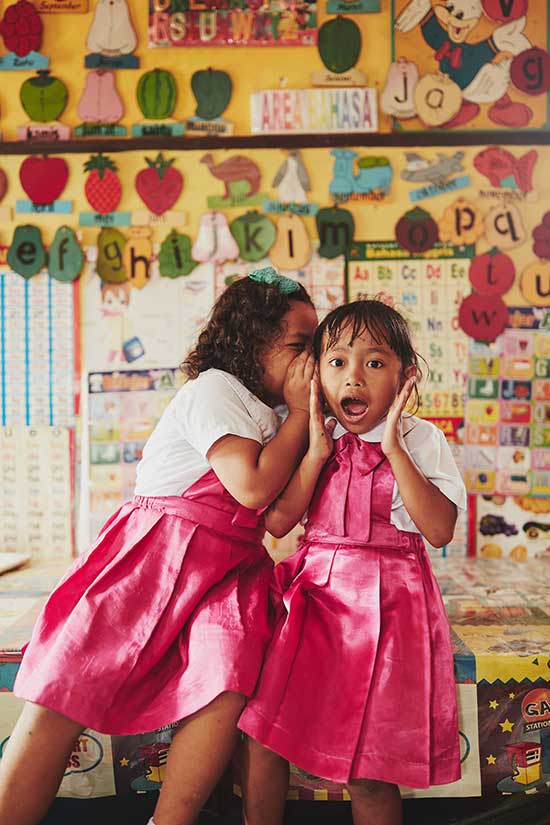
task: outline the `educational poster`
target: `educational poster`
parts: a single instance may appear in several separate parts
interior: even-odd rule
[[[141,458],[144,445],[166,407],[185,379],[180,369],[151,369],[110,372],[91,372],[88,377],[89,479],[90,536],[96,536],[104,522],[116,509],[133,496],[137,463]]]
[[[498,494],[475,496],[475,554],[485,558],[509,558],[517,562],[522,562],[529,558],[550,558],[550,497],[508,496]]]
[[[435,548],[424,539],[428,551],[431,557],[465,557],[468,553],[469,515],[467,510],[459,512],[452,541],[447,545],[441,548]],[[453,456],[458,468],[462,475],[464,471],[464,446],[463,442],[464,422],[462,418],[454,418],[428,418],[432,423],[440,428],[445,435]]]
[[[72,285],[60,282],[41,272],[29,280],[11,271],[0,271],[0,426],[23,424],[29,426],[50,425],[60,427],[74,426],[75,409],[75,350],[78,334],[75,301],[76,294]]]
[[[427,128],[476,130],[481,129],[505,130],[536,129],[547,125],[547,109],[548,71],[546,49],[547,7],[545,3],[520,0],[457,0],[450,4],[434,0],[394,0],[392,32],[392,62],[387,75],[381,97],[382,110],[394,118],[394,128],[413,130]]]
[[[465,477],[468,489],[475,493],[545,496],[550,494],[550,356],[550,343],[548,329],[520,330],[507,329],[493,344],[483,344],[470,339],[465,439]],[[502,532],[506,535],[512,527],[499,530],[495,521],[494,535]],[[493,535],[487,525],[487,536]]]
[[[154,732],[131,736],[113,736],[112,741],[116,790],[117,794],[141,793],[152,791],[159,791],[163,780],[169,748],[174,733],[175,725]]]
[[[260,5],[243,5],[235,0],[230,0],[218,7],[203,0],[183,5],[177,0],[149,0],[149,47],[230,46],[300,46],[315,45],[317,30],[316,3],[302,0],[288,4],[282,0],[266,0]]]
[[[42,559],[55,558],[71,558],[73,547],[72,518],[73,494],[73,431],[67,428],[42,426],[34,427],[15,425],[0,428],[0,549],[9,552],[29,552]]]
[[[480,726],[480,758],[483,792],[488,793],[514,794],[541,790],[550,785],[550,683],[546,675],[535,681],[524,682],[514,679],[489,683],[485,681],[477,685]],[[550,664],[548,647],[541,657],[545,665]]]
[[[425,418],[460,418],[464,415],[463,400],[467,382],[467,366],[468,338],[458,325],[458,308],[466,294],[470,292],[468,272],[473,252],[473,246],[455,247],[443,244],[432,249],[430,256],[416,257],[394,241],[366,242],[357,241],[351,245],[348,275],[348,297],[349,301],[378,296],[403,312],[409,321],[413,334],[416,350],[428,360],[429,369],[421,385],[422,404],[418,414]]]
[[[175,279],[163,277],[153,267],[150,279],[141,289],[134,287],[130,281],[114,284],[103,281],[95,274],[93,262],[83,280],[82,292],[83,310],[83,362],[87,370],[147,369],[153,367],[177,366],[182,360],[203,324],[214,302],[214,264],[206,263],[197,266],[190,275]]]

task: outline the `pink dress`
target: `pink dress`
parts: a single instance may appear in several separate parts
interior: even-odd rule
[[[16,695],[56,711],[99,732],[121,735],[150,731],[179,720],[205,706],[223,691],[237,691],[249,696],[253,692],[272,628],[268,612],[268,595],[273,563],[261,543],[264,532],[261,517],[236,503],[211,470],[179,497],[135,497],[111,517],[90,549],[76,561],[49,598],[35,626],[15,682]]]
[[[238,725],[253,738],[306,771],[343,784],[353,778],[368,778],[419,788],[452,782],[461,777],[455,688],[449,626],[442,600],[420,534],[401,531],[389,523],[394,477],[379,444],[363,441],[349,433],[335,441],[334,453],[324,469],[309,510],[305,536],[298,552],[277,566],[274,574],[286,608],[276,628],[254,696],[245,709]]]

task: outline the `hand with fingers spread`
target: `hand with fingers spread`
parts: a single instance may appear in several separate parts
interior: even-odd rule
[[[402,414],[405,409],[415,385],[416,377],[411,375],[406,381],[394,400],[388,412],[381,447],[384,453],[388,458],[398,452],[406,450],[402,432]]]
[[[314,357],[310,350],[304,350],[300,355],[295,358],[288,369],[283,390],[284,398],[290,412],[301,411],[305,412],[309,414],[309,405],[310,383],[314,373],[315,363]]]
[[[333,440],[332,436],[336,423],[336,419],[331,419],[326,423],[321,404],[321,395],[318,369],[316,369],[313,377],[310,383],[310,405],[309,444],[308,455],[310,459],[322,465],[327,461],[331,454],[333,449]]]

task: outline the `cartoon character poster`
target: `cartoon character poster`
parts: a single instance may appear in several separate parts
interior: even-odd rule
[[[394,61],[390,67],[381,99],[381,110],[393,117],[396,128],[415,129],[425,127],[449,129],[508,129],[539,128],[546,124],[546,111],[548,80],[546,76],[547,58],[544,39],[547,23],[546,4],[516,0],[396,0],[394,5],[393,42]]]

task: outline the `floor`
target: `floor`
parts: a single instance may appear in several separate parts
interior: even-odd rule
[[[550,825],[550,791],[530,796],[503,797],[484,801],[477,799],[464,800],[448,799],[413,800],[404,802],[405,816],[404,825]],[[155,794],[147,794],[140,796],[85,800],[57,800],[42,825],[98,825],[146,825],[155,804]],[[298,802],[289,803],[285,825],[353,825],[347,803],[317,803]],[[242,825],[237,803],[235,799],[231,804],[235,813],[224,815],[205,812],[197,825]]]

